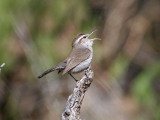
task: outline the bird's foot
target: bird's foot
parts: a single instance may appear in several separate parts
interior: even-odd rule
[[[69,74],[77,83],[78,80],[70,73]]]

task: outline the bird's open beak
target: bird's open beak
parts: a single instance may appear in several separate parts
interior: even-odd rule
[[[89,40],[94,40],[92,41],[97,40],[102,40],[99,38],[94,38]]]
[[[97,31],[98,30],[95,30],[91,32],[88,37],[92,35],[93,33]]]
[[[89,35],[88,33],[88,38],[95,32],[98,30],[96,30],[92,31]],[[92,41],[97,40],[102,40],[99,38],[94,38],[89,40],[94,40]]]

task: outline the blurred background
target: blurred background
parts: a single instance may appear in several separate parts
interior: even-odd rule
[[[66,58],[70,51],[73,38],[79,33],[88,33],[96,29],[98,30],[95,36],[101,38],[101,41],[95,41],[94,48],[94,57],[92,63],[92,68],[95,74],[94,81],[86,94],[82,105],[81,114],[81,118],[88,120],[160,120],[160,0],[80,0],[78,1],[72,0],[0,0],[0,65],[6,63],[0,73],[0,120],[60,120],[68,97],[72,92],[76,82],[68,75],[61,76],[54,72],[41,79],[35,78],[45,70],[52,67]],[[83,74],[75,76],[80,78]]]

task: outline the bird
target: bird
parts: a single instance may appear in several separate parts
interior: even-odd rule
[[[72,74],[81,72],[85,70],[90,66],[93,56],[93,47],[92,47],[95,40],[102,40],[99,38],[95,38],[89,39],[89,38],[93,33],[97,31],[98,30],[95,30],[90,33],[85,33],[87,34],[82,33],[78,34],[74,39],[72,43],[72,49],[70,53],[66,59],[62,62],[61,62],[57,65],[47,70],[38,76],[39,79],[46,75],[47,74],[53,71],[58,70],[58,73],[62,73],[62,75],[66,74],[67,72],[76,82],[78,81]]]

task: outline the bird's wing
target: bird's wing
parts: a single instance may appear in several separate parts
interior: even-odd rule
[[[88,59],[91,53],[91,52],[89,49],[85,48],[74,48],[74,46],[68,58],[67,59],[67,64],[65,69],[63,70],[62,75],[66,73],[78,65],[83,61],[87,59],[87,57]]]

